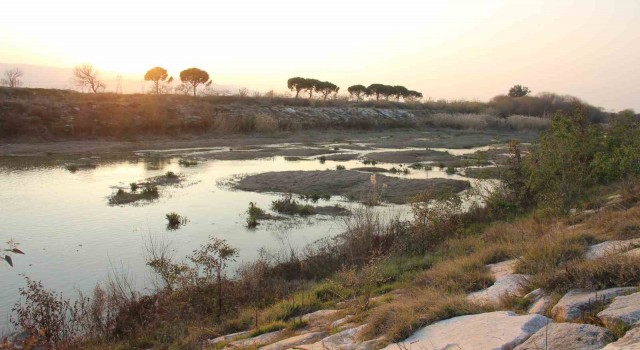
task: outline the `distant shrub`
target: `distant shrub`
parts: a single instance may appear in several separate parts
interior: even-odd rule
[[[345,170],[346,168],[345,166],[341,165],[337,165],[336,168],[336,170]]]

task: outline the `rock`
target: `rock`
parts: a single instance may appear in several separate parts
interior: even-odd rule
[[[467,300],[480,304],[488,304],[495,305],[500,303],[504,297],[515,295],[522,295],[523,286],[528,280],[529,276],[520,274],[510,274],[512,275],[507,275],[496,281],[493,285],[486,289],[471,293],[467,296]]]
[[[325,324],[323,325],[329,324],[330,320],[328,320],[339,312],[339,310],[319,310],[314,312],[306,314],[301,317],[302,321],[307,322],[311,325],[318,325]]]
[[[587,324],[565,323],[551,323],[539,330],[521,345],[517,346],[514,350],[537,350],[541,349],[558,350],[599,350],[613,339],[611,332],[604,328]]]
[[[324,338],[329,335],[327,332],[314,332],[310,333],[306,333],[298,335],[293,337],[287,338],[260,348],[266,350],[283,350],[291,348],[299,345],[311,343],[315,342]]]
[[[639,245],[640,245],[640,239],[623,240],[613,241],[608,241],[594,245],[590,246],[585,254],[585,259],[592,260],[604,257],[610,255],[626,251]]]
[[[330,324],[330,328],[337,328],[342,326],[348,323],[350,320],[352,316],[353,315],[348,315],[343,318],[337,320]]]
[[[624,253],[623,254],[623,255],[633,257],[640,257],[640,248],[637,248],[630,250]]]
[[[252,347],[250,348],[254,348],[273,343],[280,337],[284,334],[285,330],[281,330],[263,334],[255,337],[233,341],[227,345],[227,348],[238,348],[242,349]]]
[[[356,346],[355,350],[372,350],[379,349],[381,345],[385,343],[385,339],[384,337],[380,337],[378,338],[362,342]]]
[[[629,330],[624,336],[620,338],[615,342],[609,344],[601,350],[640,350],[640,327],[636,327],[636,328]]]
[[[591,292],[578,289],[571,290],[562,297],[556,305],[552,308],[551,313],[554,318],[555,319],[562,322],[567,321],[572,321],[578,319],[595,303],[609,303],[614,297],[630,293],[638,289],[634,287],[623,287],[619,288],[612,288],[595,292]]]
[[[640,325],[640,292],[629,295],[615,297],[609,306],[603,311],[599,312],[597,316],[601,319],[606,326],[611,328],[615,328],[623,324],[626,326],[635,326]]]
[[[303,345],[298,346],[295,348],[306,350],[324,350],[329,349],[354,350],[361,343],[358,338],[358,337],[366,325],[363,325],[358,327],[348,329],[325,338],[313,344]]]
[[[487,267],[494,276],[495,280],[498,280],[507,275],[510,275],[514,273],[515,267],[519,259],[512,259],[498,263],[486,265]]]
[[[442,350],[447,349],[510,349],[522,343],[544,326],[553,321],[541,315],[524,315],[520,316],[510,311],[497,311],[494,312],[456,317],[434,323],[419,330],[400,344],[405,343],[407,348],[416,349]],[[398,344],[391,344],[384,350],[398,350]]]
[[[524,298],[529,301],[530,301],[530,305],[527,311],[530,314],[537,314],[544,315],[547,309],[551,306],[552,298],[548,295],[541,289],[539,288],[527,294]]]
[[[231,334],[225,335],[212,339],[207,340],[208,345],[214,345],[220,343],[227,342],[238,338],[247,335],[251,333],[251,331],[242,331],[244,332],[239,332]]]

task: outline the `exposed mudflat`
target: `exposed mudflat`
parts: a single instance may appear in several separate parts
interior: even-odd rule
[[[247,176],[234,184],[235,188],[248,191],[293,193],[295,194],[308,195],[316,193],[322,193],[345,196],[349,198],[360,199],[366,198],[372,189],[371,174],[350,170],[334,171],[329,170],[325,171],[295,171],[269,172]],[[383,201],[400,204],[406,203],[415,195],[424,191],[437,191],[448,187],[457,192],[466,189],[471,185],[466,181],[438,178],[430,179],[404,179],[380,175],[376,175],[377,188],[381,188],[381,197]]]
[[[425,150],[414,150],[391,152],[376,152],[368,154],[366,158],[377,162],[392,163],[407,163],[430,162],[445,162],[449,161],[451,162],[456,161],[459,159],[447,152],[431,150]]]

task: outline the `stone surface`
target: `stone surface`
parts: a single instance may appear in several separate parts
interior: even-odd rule
[[[634,257],[640,257],[640,248],[636,248],[631,250],[630,250],[624,253],[624,255]]]
[[[343,318],[339,319],[335,321],[330,324],[330,328],[337,328],[342,326],[348,323],[350,320],[352,316],[353,315],[348,315]]]
[[[326,324],[330,324],[330,318],[335,316],[340,310],[319,310],[314,312],[306,314],[301,317],[302,321],[307,322],[311,325]]]
[[[546,317],[539,315],[519,315],[509,311],[498,311],[494,312],[472,315],[461,316],[437,322],[421,329],[400,343],[411,349],[426,349],[433,350],[456,349],[510,349],[522,343],[544,326],[552,321]],[[398,344],[391,344],[384,350],[399,350]]]
[[[639,245],[640,245],[640,239],[633,239],[629,240],[608,241],[594,245],[590,246],[585,254],[585,258],[588,260],[592,260],[605,257],[614,254],[626,251]]]
[[[630,330],[622,337],[615,342],[609,344],[601,350],[640,350],[640,327],[635,328]]]
[[[281,330],[263,334],[255,337],[233,341],[227,345],[227,348],[247,348],[251,347],[254,348],[273,343],[284,334],[285,330]]]
[[[234,333],[226,335],[221,336],[216,338],[207,340],[207,344],[213,345],[224,342],[227,342],[243,336],[247,335],[251,333],[251,331],[244,331],[242,332]]]
[[[523,286],[526,282],[529,276],[520,274],[510,274],[498,279],[493,285],[486,289],[471,293],[467,297],[468,300],[479,304],[490,304],[495,305],[501,302],[502,298],[513,295],[521,295],[523,290]]]
[[[640,292],[629,295],[615,297],[608,307],[597,315],[607,327],[615,328],[617,326],[621,324],[632,327],[640,325]]]
[[[527,310],[528,314],[545,314],[547,309],[551,306],[552,299],[545,291],[539,288],[525,295],[524,298],[530,302],[530,304]]]
[[[551,323],[539,330],[521,345],[517,346],[514,350],[538,350],[542,349],[555,350],[599,350],[613,339],[611,332],[604,328],[586,324],[566,323]]]
[[[310,333],[306,333],[302,334],[292,337],[284,339],[266,346],[261,347],[261,349],[266,350],[283,350],[291,348],[299,345],[311,343],[318,341],[328,336],[328,332],[314,332]]]
[[[498,263],[486,265],[486,266],[494,276],[495,280],[499,280],[507,275],[510,275],[514,273],[515,267],[519,259],[512,259]]]
[[[614,297],[631,293],[637,291],[637,288],[631,287],[623,287],[619,288],[612,288],[593,292],[577,289],[571,290],[563,296],[551,310],[551,314],[557,321],[572,321],[580,318],[587,309],[593,304],[597,302],[609,303]]]
[[[351,350],[356,349],[361,342],[358,338],[360,334],[367,325],[363,325],[358,327],[348,329],[325,338],[315,343],[311,344],[297,346],[296,348],[306,350],[323,350],[330,349]]]

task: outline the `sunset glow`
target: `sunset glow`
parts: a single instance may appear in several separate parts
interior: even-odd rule
[[[389,3],[357,1],[302,2],[298,1],[251,1],[217,2],[188,0],[168,3],[135,0],[97,1],[87,2],[22,0],[3,5],[6,15],[0,25],[0,62],[63,67],[89,62],[99,69],[140,78],[151,67],[161,65],[176,77],[181,69],[199,67],[208,71],[216,84],[246,87],[254,91],[286,90],[286,79],[293,76],[305,76],[332,81],[346,89],[348,85],[379,83],[401,84],[423,92],[426,98],[458,98],[487,100],[517,83],[526,84],[535,93],[547,91],[574,95],[608,110],[639,108],[638,91],[640,52],[638,48],[640,3],[635,1],[399,1]]]

